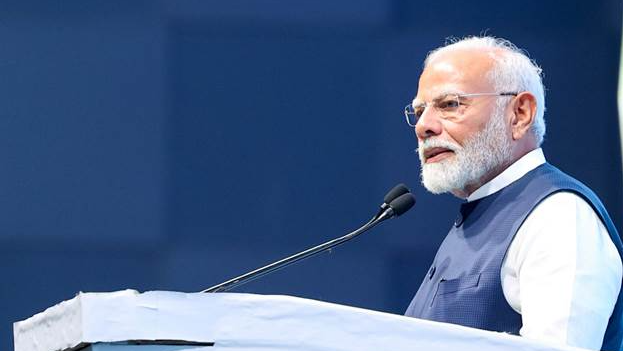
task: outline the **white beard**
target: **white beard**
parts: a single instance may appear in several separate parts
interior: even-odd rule
[[[418,152],[422,167],[421,176],[422,183],[427,190],[435,194],[450,192],[454,190],[465,190],[467,186],[477,184],[481,178],[495,168],[511,160],[511,145],[508,135],[508,130],[504,122],[503,109],[497,107],[495,112],[482,131],[477,133],[466,141],[463,147],[455,143],[435,138],[427,139],[419,143]],[[454,155],[449,158],[430,164],[425,164],[424,150],[432,147],[443,147],[453,151]]]

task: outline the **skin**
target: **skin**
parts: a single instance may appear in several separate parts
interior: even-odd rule
[[[494,67],[496,55],[507,55],[502,49],[452,49],[441,53],[428,64],[420,77],[417,96],[414,100],[414,104],[431,101],[438,96],[448,93],[474,93],[497,92],[485,75]],[[428,138],[440,138],[462,146],[475,133],[482,131],[495,110],[495,97],[480,96],[466,100],[467,108],[461,117],[453,119],[444,119],[439,116],[437,111],[431,108],[427,108],[415,127],[416,135],[419,143]],[[512,157],[510,163],[500,165],[479,179],[469,184],[463,189],[455,189],[451,192],[456,196],[466,198],[481,186],[492,179],[521,157],[538,147],[535,136],[530,130],[536,114],[537,105],[535,96],[528,92],[520,92],[516,97],[510,98],[503,115],[507,126],[507,136],[511,142]],[[427,157],[425,163],[439,162],[452,159],[456,155],[449,150],[425,150],[425,155],[430,153],[432,157]]]

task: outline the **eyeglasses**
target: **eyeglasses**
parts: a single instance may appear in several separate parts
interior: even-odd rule
[[[446,94],[438,97],[429,102],[420,103],[416,105],[408,104],[405,108],[404,112],[407,124],[412,127],[415,127],[418,121],[425,111],[429,106],[436,110],[442,118],[447,119],[460,116],[464,113],[468,106],[465,102],[465,98],[485,96],[503,97],[510,96],[515,96],[519,93],[509,92],[503,92],[501,93],[482,93],[460,94]]]

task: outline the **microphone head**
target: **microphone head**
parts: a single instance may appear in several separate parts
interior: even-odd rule
[[[400,183],[393,188],[385,195],[384,199],[384,203],[389,204],[397,198],[402,195],[408,193],[410,193],[410,190],[402,183]]]
[[[388,204],[393,209],[395,216],[399,216],[407,211],[413,207],[415,203],[415,197],[411,193],[407,192],[399,196]]]

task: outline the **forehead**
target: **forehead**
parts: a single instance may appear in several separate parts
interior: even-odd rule
[[[487,73],[494,67],[493,52],[476,49],[454,49],[439,53],[428,63],[420,77],[416,101],[429,101],[441,95],[449,93],[470,93],[493,92],[493,87],[488,78]]]

